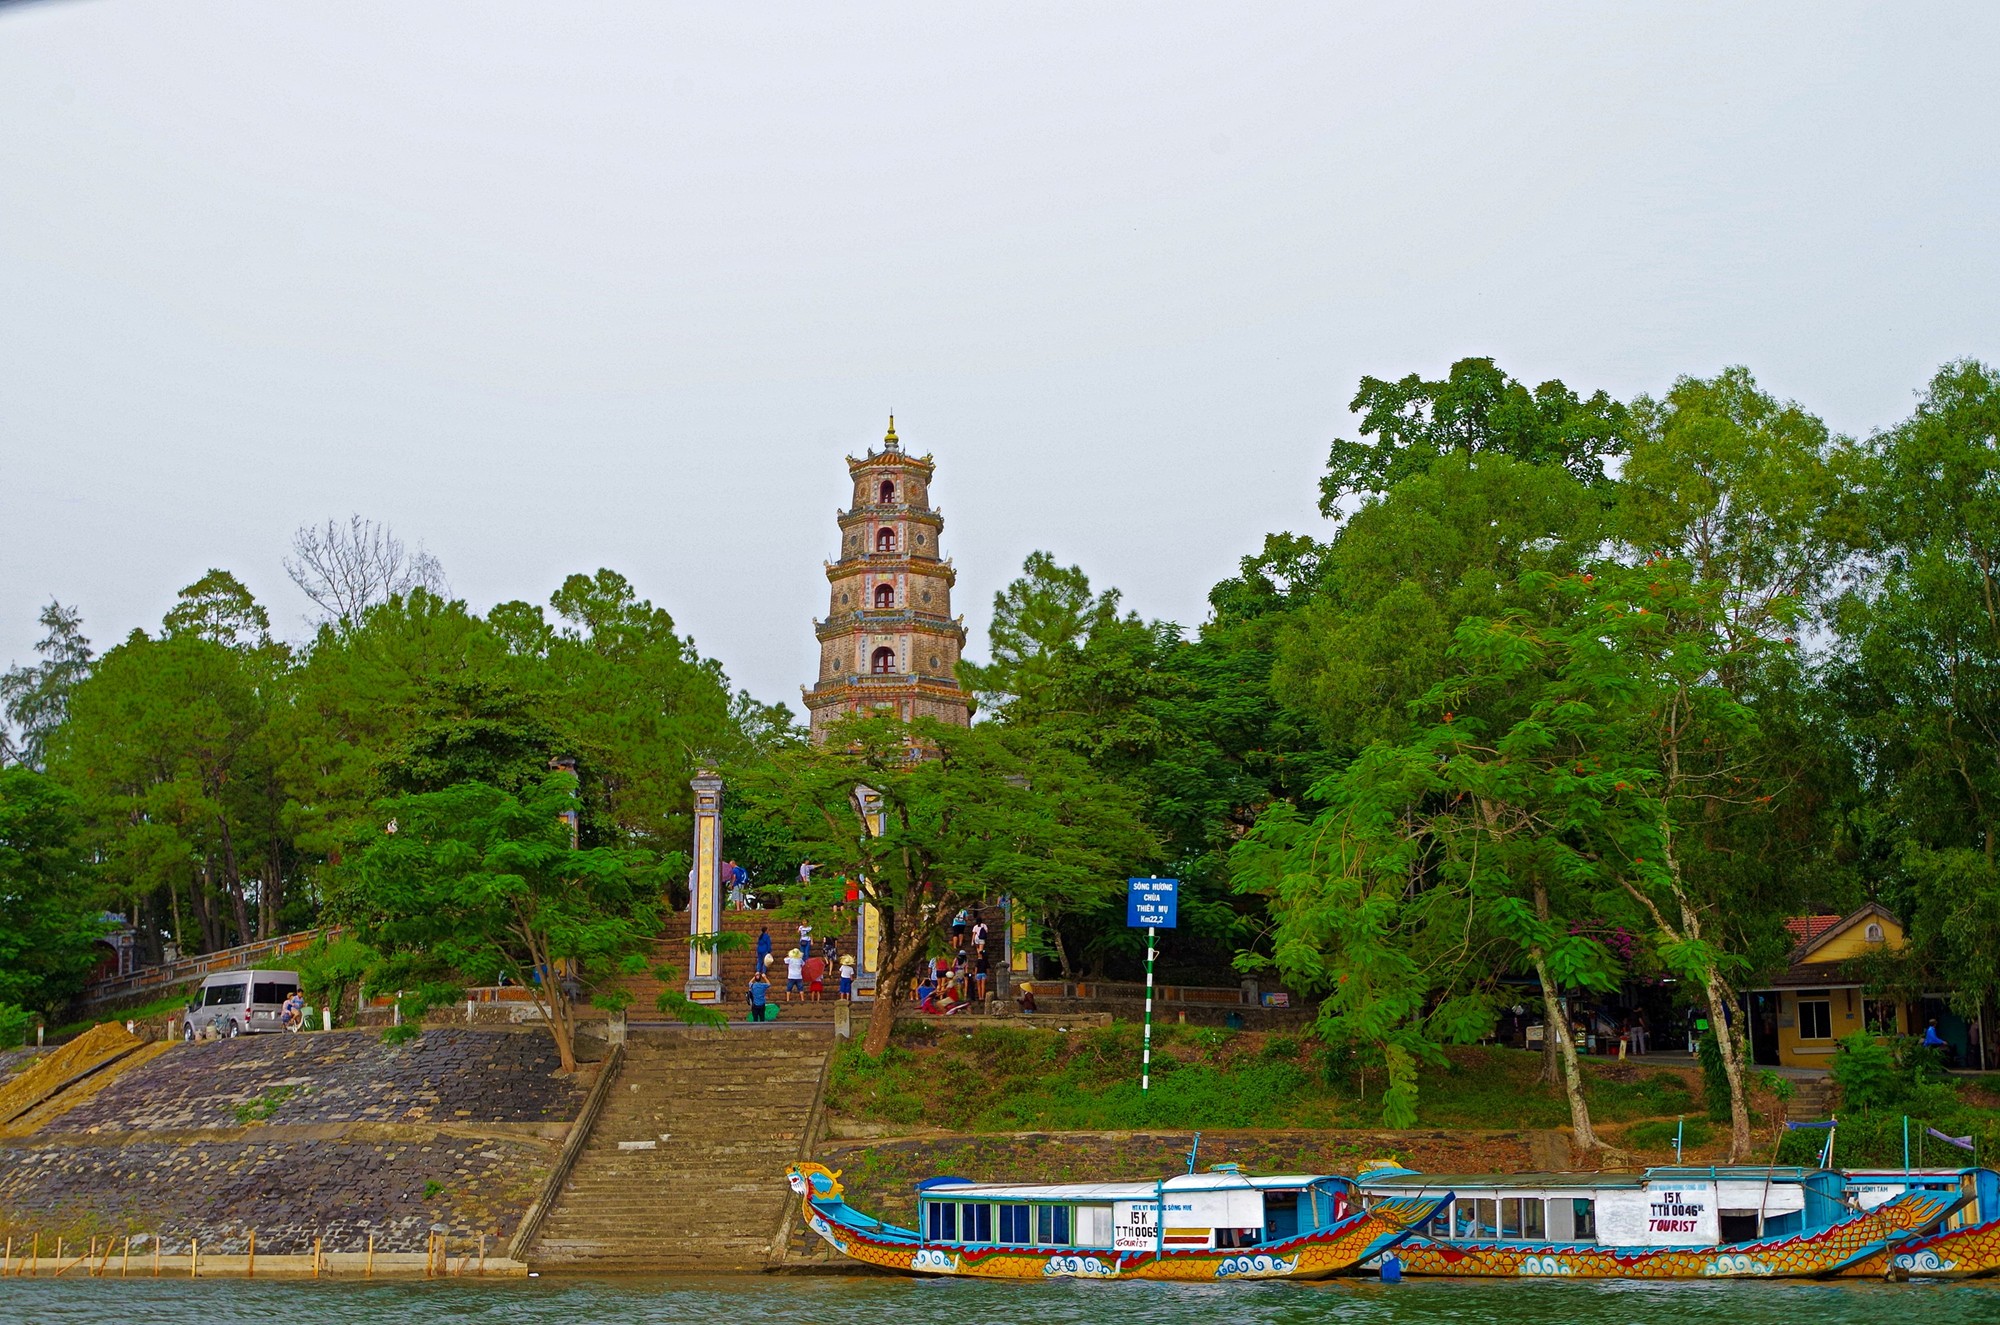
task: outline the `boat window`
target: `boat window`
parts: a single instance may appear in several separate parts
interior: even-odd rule
[[[962,1205],[960,1218],[961,1240],[969,1242],[993,1242],[992,1205],[967,1203]]]
[[[934,1241],[951,1241],[957,1239],[957,1204],[952,1202],[928,1202],[927,1239]]]
[[[1079,1205],[1074,1208],[1073,1236],[1072,1241],[1074,1245],[1091,1248],[1110,1248],[1113,1244],[1113,1207],[1108,1204],[1094,1205]]]
[[[1572,1200],[1574,1240],[1580,1242],[1596,1241],[1596,1226],[1594,1198],[1576,1198]]]
[[[1041,1245],[1070,1245],[1070,1237],[1071,1209],[1067,1206],[1038,1206],[1035,1212],[1036,1223],[1035,1242]]]
[[[1500,1235],[1509,1238],[1541,1238],[1545,1236],[1544,1203],[1538,1198],[1505,1198],[1500,1203]]]
[[[1011,1244],[1030,1244],[1033,1240],[1032,1231],[1031,1206],[1024,1204],[1004,1204],[999,1207],[1000,1242]]]
[[[1497,1216],[1497,1201],[1491,1198],[1461,1199],[1455,1203],[1454,1228],[1456,1237],[1474,1239],[1480,1238],[1491,1239],[1498,1237]]]

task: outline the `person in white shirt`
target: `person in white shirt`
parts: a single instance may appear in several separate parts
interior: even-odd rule
[[[786,970],[787,974],[786,997],[788,1002],[793,1001],[793,995],[802,995],[804,991],[803,974],[804,957],[800,949],[794,948],[786,955]]]

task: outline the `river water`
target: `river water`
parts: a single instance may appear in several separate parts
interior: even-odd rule
[[[2000,1281],[1939,1284],[1774,1282],[1643,1284],[1408,1280],[1392,1286],[1368,1279],[1308,1284],[1219,1285],[1044,1283],[749,1276],[706,1279],[563,1279],[394,1283],[101,1280],[43,1281],[0,1280],[0,1322],[282,1322],[286,1325],[374,1325],[378,1322],[585,1325],[668,1322],[696,1325],[1102,1325],[1319,1325],[1683,1325],[1876,1325],[1901,1319],[1929,1325],[1992,1325],[2000,1320]]]

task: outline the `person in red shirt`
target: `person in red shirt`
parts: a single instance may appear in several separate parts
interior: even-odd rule
[[[824,957],[816,953],[804,960],[802,973],[805,981],[808,1001],[821,1001],[826,967],[826,962]]]

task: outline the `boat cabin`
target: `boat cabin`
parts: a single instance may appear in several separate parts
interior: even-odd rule
[[[1792,1236],[1816,1231],[1854,1215],[1841,1173],[1788,1167],[1739,1166],[1735,1167],[1660,1167],[1640,1173],[1531,1173],[1508,1175],[1444,1175],[1383,1168],[1363,1173],[1358,1181],[1364,1203],[1385,1198],[1453,1194],[1453,1202],[1419,1235],[1450,1241],[1498,1241],[1639,1248],[1698,1247]]]
[[[932,1178],[918,1186],[918,1233],[925,1245],[1098,1249],[1110,1251],[1201,1250],[1254,1247],[1286,1240],[1339,1222],[1360,1209],[1354,1183],[1345,1178],[1325,1175],[1247,1176],[1228,1165],[1208,1172],[1178,1176],[1157,1182],[1037,1185],[978,1183],[951,1177]]]
[[[2000,1174],[1989,1168],[1959,1168],[1955,1169],[1846,1170],[1847,1184],[1859,1207],[1866,1211],[1908,1192],[1924,1192],[1967,1198],[1966,1202],[1943,1221],[1942,1230],[1951,1231],[2000,1219]]]

